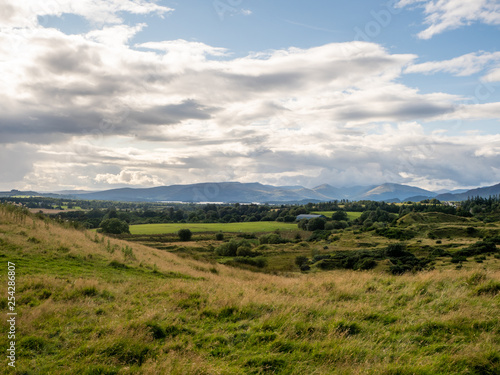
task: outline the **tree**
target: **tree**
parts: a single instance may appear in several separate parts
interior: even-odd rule
[[[310,219],[307,228],[307,230],[311,231],[320,230],[324,230],[326,220],[322,218],[312,218],[314,219]]]
[[[334,212],[332,215],[332,219],[336,221],[346,221],[348,220],[348,216],[346,212],[342,210],[341,210]]]
[[[129,226],[127,222],[120,220],[117,218],[112,218],[110,219],[106,219],[101,222],[100,227],[103,233],[115,234],[130,233]]]
[[[181,229],[178,231],[178,235],[181,241],[190,241],[192,236],[192,232],[188,229]]]

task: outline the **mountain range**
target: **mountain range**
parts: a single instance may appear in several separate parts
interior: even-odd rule
[[[0,197],[13,196],[42,196],[58,198],[68,198],[90,200],[128,201],[147,202],[197,202],[238,203],[304,203],[347,199],[355,201],[360,200],[387,201],[385,202],[418,201],[434,198],[444,201],[460,201],[465,200],[469,197],[486,197],[500,195],[500,184],[465,191],[465,190],[444,191],[434,192],[416,187],[391,183],[369,186],[356,186],[339,188],[325,184],[310,189],[302,186],[275,186],[256,183],[223,182],[219,183],[203,183],[183,185],[174,185],[149,188],[122,188],[100,191],[67,190],[48,193],[42,193],[13,190],[9,192],[0,192]]]

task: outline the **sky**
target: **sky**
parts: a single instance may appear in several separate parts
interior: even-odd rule
[[[399,183],[434,190],[486,186],[500,183],[500,0],[302,0],[184,0],[180,1],[124,0],[0,0],[0,190],[58,191],[75,189],[94,190],[227,181],[256,182],[273,185],[300,185],[311,188],[326,183],[337,187]]]

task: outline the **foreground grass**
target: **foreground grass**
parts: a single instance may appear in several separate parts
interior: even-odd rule
[[[181,229],[189,229],[193,232],[225,232],[232,233],[243,232],[247,233],[264,232],[272,232],[276,230],[281,230],[286,231],[293,230],[297,230],[297,223],[282,223],[272,221],[274,222],[255,222],[233,223],[186,223],[164,224],[152,224],[134,225],[130,226],[130,230],[131,234],[138,234],[142,235],[155,234],[167,234],[176,233]]]
[[[395,276],[374,272],[334,271],[288,277],[254,273],[219,265],[212,265],[181,258],[167,252],[103,237],[94,233],[71,230],[30,218],[16,216],[0,210],[0,258],[17,264],[17,367],[15,372],[7,368],[5,358],[0,373],[39,374],[368,374],[500,374],[500,327],[498,315],[500,272],[483,270],[481,263],[471,270],[445,270]],[[0,336],[0,347],[7,348],[7,334]],[[0,303],[4,315],[7,305],[4,291]],[[1,319],[0,328],[5,334],[8,328],[6,319]],[[7,286],[7,276],[2,272],[1,284]]]

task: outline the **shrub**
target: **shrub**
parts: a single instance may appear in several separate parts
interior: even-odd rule
[[[451,260],[451,263],[455,263],[466,262],[467,260],[468,259],[464,256],[454,255]]]
[[[336,220],[332,222],[333,226],[333,229],[344,229],[348,227],[349,225],[347,221],[343,220],[339,221]],[[326,226],[325,224],[325,229],[329,229]]]
[[[407,240],[411,239],[415,237],[415,233],[413,231],[394,228],[378,228],[380,229],[376,229],[376,234],[379,235],[383,236],[390,239]]]
[[[222,233],[218,233],[215,235],[215,239],[218,241],[220,241],[224,240],[224,234]]]
[[[307,265],[309,262],[308,258],[305,256],[297,256],[295,259],[295,263],[299,268],[303,265]]]
[[[239,233],[238,232],[237,237],[247,239],[255,239],[257,238],[255,234],[251,233]]]
[[[300,266],[300,270],[303,272],[309,271],[312,268],[307,264],[303,264]]]
[[[307,230],[312,231],[320,230],[324,230],[325,228],[326,220],[323,218],[312,218],[314,219],[310,219],[307,226]]]
[[[334,212],[331,217],[333,220],[338,221],[346,221],[348,220],[348,216],[347,212],[343,211],[344,210],[340,210],[335,212]]]
[[[100,224],[101,231],[104,233],[113,234],[120,234],[125,233],[129,234],[130,232],[128,223],[117,218],[113,218],[111,219],[107,219],[102,221]]]
[[[329,236],[330,236],[331,232],[327,230],[315,230],[312,234],[307,240],[308,241],[313,241],[328,240]]]
[[[239,240],[235,239],[231,239],[230,241],[222,244],[215,249],[215,253],[220,256],[236,256],[240,247],[242,252],[248,251],[244,249],[252,249],[252,245],[251,241],[244,239]]]
[[[188,229],[180,229],[178,232],[179,239],[182,241],[190,241],[192,237],[192,232]]]
[[[478,255],[497,252],[498,249],[496,247],[495,243],[494,243],[490,241],[479,241],[474,244],[468,246],[468,247],[458,251],[457,252],[456,254],[460,256],[465,256],[465,257]]]
[[[386,250],[386,255],[389,257],[401,257],[407,255],[408,253],[406,250],[406,246],[402,244],[389,244]]]
[[[334,222],[327,222],[325,225],[324,229],[327,230],[332,231],[330,230],[336,229],[333,223]]]
[[[262,244],[278,244],[285,243],[288,241],[287,240],[283,238],[278,234],[274,233],[270,233],[262,236],[259,239],[259,243]]]
[[[255,257],[261,255],[261,253],[253,251],[252,252],[252,248],[248,245],[244,244],[246,245],[239,246],[237,249],[236,254],[237,256],[246,257]]]
[[[372,269],[376,267],[377,263],[373,258],[367,258],[360,260],[356,265],[356,269],[363,270],[368,270]]]

